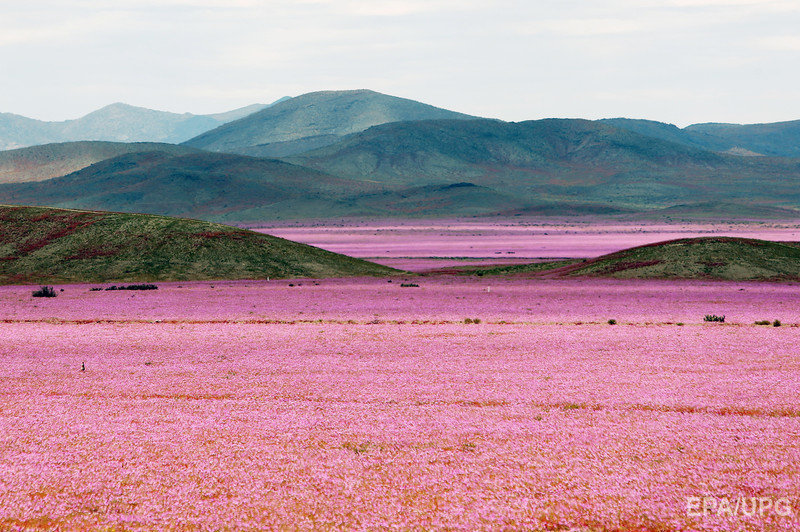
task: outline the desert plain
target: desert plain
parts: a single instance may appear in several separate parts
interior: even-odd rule
[[[384,264],[425,273],[372,278],[165,282],[153,291],[90,291],[99,284],[59,285],[58,298],[31,299],[31,286],[0,286],[0,523],[2,530],[229,530],[794,530],[800,522],[800,283],[691,280],[552,279],[464,275],[452,266],[597,255],[625,247],[703,232],[798,241],[798,227],[790,223],[732,224],[729,228],[675,225],[574,226],[468,225],[451,222],[421,226],[272,227],[261,230],[352,255],[384,259]],[[706,314],[725,315],[724,323],[704,322]]]

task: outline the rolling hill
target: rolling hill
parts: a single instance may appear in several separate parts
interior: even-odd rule
[[[451,119],[465,119],[473,117],[410,100],[387,95],[367,90],[313,92],[280,102],[268,108],[236,121],[223,125],[187,141],[185,145],[206,150],[261,156],[287,156],[335,142],[342,136],[364,130],[375,125],[391,122],[446,118]]]
[[[191,153],[147,152],[125,154],[102,161],[69,175],[38,182],[0,184],[0,202],[10,204],[35,205],[128,212],[137,212],[234,222],[303,218],[325,218],[347,216],[395,216],[414,217],[491,214],[500,210],[524,207],[516,198],[469,183],[462,183],[408,187],[395,187],[368,181],[343,179],[308,168],[281,161],[198,151],[191,148],[174,146],[178,150],[187,150]]]
[[[794,207],[800,205],[800,160],[725,155],[645,136],[600,122],[566,119],[552,119],[513,123],[479,119],[475,120],[436,120],[385,124],[351,135],[336,143],[286,160],[345,178],[370,180],[403,187],[466,181],[535,204],[595,204],[622,209],[645,210],[706,201],[721,201]]]
[[[443,119],[385,123],[342,137],[333,144],[279,160],[197,150],[186,145],[85,143],[61,144],[0,153],[0,179],[31,179],[33,166],[40,165],[37,180],[99,160],[68,175],[38,182],[0,184],[1,203],[150,213],[231,222],[301,218],[327,218],[345,216],[424,216],[612,214],[652,212],[655,216],[699,218],[724,214],[726,218],[753,217],[796,217],[800,201],[800,159],[733,156],[646,136],[602,122],[568,119],[552,119],[513,123],[483,119]]]
[[[701,237],[674,240],[639,246],[587,260],[573,260],[483,269],[470,272],[485,275],[528,275],[550,278],[584,276],[629,279],[697,279],[747,281],[775,281],[800,280],[800,243],[777,242],[733,237]]]
[[[673,125],[654,121],[619,118],[602,120],[602,122],[645,135],[703,149],[742,155],[762,155],[778,157],[800,157],[800,120],[765,124],[726,124],[716,123],[694,124],[681,129]]]
[[[138,212],[214,220],[277,219],[297,213],[302,217],[314,216],[318,205],[331,205],[337,197],[383,190],[376,184],[345,180],[311,169],[276,160],[260,159],[236,155],[202,152],[180,155],[158,152],[127,154],[105,160],[69,175],[40,182],[0,185],[0,204],[45,205],[56,207]],[[253,219],[241,212],[254,209]]]
[[[0,203],[152,213],[230,222],[351,216],[562,215],[650,212],[657,216],[708,217],[724,212],[726,218],[752,217],[764,212],[773,217],[795,218],[800,201],[800,159],[730,156],[641,135],[603,123],[583,120],[550,119],[517,123],[477,119],[469,120],[433,120],[382,124],[347,136],[333,144],[282,161],[198,150],[186,154],[163,152],[130,153],[107,159],[69,175],[36,183],[0,184]]]
[[[114,281],[119,282],[218,279],[243,279],[350,276],[357,275],[387,275],[396,271],[386,267],[275,237],[232,227],[193,220],[144,215],[66,210],[48,208],[0,206],[0,284],[69,283]]]
[[[12,183],[44,180],[65,175],[82,169],[100,161],[127,153],[148,152],[162,152],[175,155],[193,153],[197,150],[186,147],[162,143],[119,143],[99,141],[80,141],[67,143],[48,144],[0,152],[0,183]]]
[[[156,142],[179,143],[230,121],[238,119],[270,106],[262,104],[257,104],[226,112],[207,115],[182,114],[158,111],[116,102],[77,119],[57,122],[42,121],[8,113],[0,113],[0,151],[43,144],[89,140],[127,142]]]

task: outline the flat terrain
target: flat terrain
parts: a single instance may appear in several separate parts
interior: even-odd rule
[[[410,279],[419,287],[400,287],[401,279],[353,279],[167,283],[150,292],[90,291],[95,285],[68,285],[53,299],[31,299],[31,287],[0,286],[0,529],[313,529],[788,530],[800,528],[800,288],[798,284],[619,280],[519,280],[427,277]],[[787,517],[768,510],[752,514],[689,516],[686,497],[790,499],[794,514]],[[708,313],[726,315],[725,324],[702,322]],[[781,320],[781,327],[753,325],[754,320]]]
[[[580,218],[562,220],[498,218],[494,219],[463,219],[343,222],[339,225],[306,223],[275,225],[253,228],[258,231],[410,271],[421,271],[457,265],[517,264],[527,259],[589,258],[636,246],[680,238],[715,236],[729,236],[779,241],[800,242],[800,223],[796,221],[741,222],[737,223],[683,223],[614,221]]]

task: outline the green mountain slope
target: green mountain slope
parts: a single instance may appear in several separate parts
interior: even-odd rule
[[[49,208],[0,206],[0,284],[11,284],[118,281],[123,282],[216,279],[243,279],[309,277],[331,277],[361,275],[385,275],[396,271],[386,267],[271,236],[227,226],[198,221],[157,216],[53,209]]]
[[[213,220],[234,219],[239,211],[256,208],[264,209],[262,215],[273,218],[292,213],[299,206],[343,195],[374,191],[380,188],[373,184],[343,180],[318,171],[280,161],[225,154],[198,152],[186,155],[172,155],[161,152],[127,154],[105,160],[73,174],[41,182],[0,185],[0,203],[139,212]]]
[[[483,120],[440,120],[384,124],[349,136],[336,144],[308,152],[287,160],[343,177],[378,181],[397,186],[420,186],[428,184],[466,181],[534,203],[579,203],[600,204],[625,209],[649,209],[702,201],[777,203],[792,207],[800,204],[800,160],[728,156],[653,138],[601,123],[583,120],[549,119],[517,123]]]
[[[773,156],[800,157],[800,120],[762,124],[694,124],[684,129],[696,139],[720,139],[716,142],[726,150],[733,148],[741,148],[764,155]]]
[[[119,143],[99,141],[81,141],[66,143],[48,144],[0,152],[0,183],[12,183],[44,180],[65,175],[80,170],[100,161],[127,153],[148,152],[162,152],[175,155],[193,153],[197,151],[187,147],[161,143]]]
[[[778,157],[800,157],[800,120],[774,123],[758,124],[722,124],[718,123],[694,124],[681,129],[673,125],[654,121],[620,118],[601,120],[605,123],[656,138],[708,150],[748,155],[762,155]]]
[[[606,124],[583,120],[554,119],[514,123],[481,119],[465,120],[429,120],[383,124],[347,136],[335,143],[282,161],[229,154],[196,151],[185,155],[160,152],[126,154],[96,163],[73,174],[36,183],[0,184],[0,203],[152,213],[233,222],[278,219],[323,218],[346,216],[441,216],[502,214],[559,215],[651,212],[656,216],[708,217],[723,212],[727,218],[754,217],[766,212],[770,217],[794,217],[800,204],[800,159],[730,156],[648,137]]]
[[[472,117],[410,100],[387,95],[367,90],[313,92],[280,102],[269,108],[224,125],[189,140],[184,144],[197,148],[214,151],[260,155],[270,155],[265,145],[290,142],[313,137],[318,146],[321,141],[333,143],[341,136],[364,130],[372,126],[389,122],[422,120],[442,118],[457,119]],[[307,149],[308,142],[301,142],[294,145],[283,144],[275,149],[280,151],[281,155],[287,155]],[[260,154],[252,151],[253,146],[261,146]]]

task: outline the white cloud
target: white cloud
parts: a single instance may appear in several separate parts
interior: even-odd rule
[[[540,116],[629,114],[680,122],[711,120],[739,121],[737,115],[770,117],[796,104],[783,92],[768,102],[755,97],[769,86],[800,86],[800,75],[786,67],[786,52],[800,51],[800,3],[796,0],[345,0],[11,0],[0,0],[0,72],[4,73],[0,110],[50,118],[69,117],[117,100],[164,109],[205,112],[326,88],[367,87],[473,113],[520,120]]]
[[[800,36],[794,35],[777,35],[760,39],[758,43],[761,47],[769,50],[782,51],[800,51]]]

